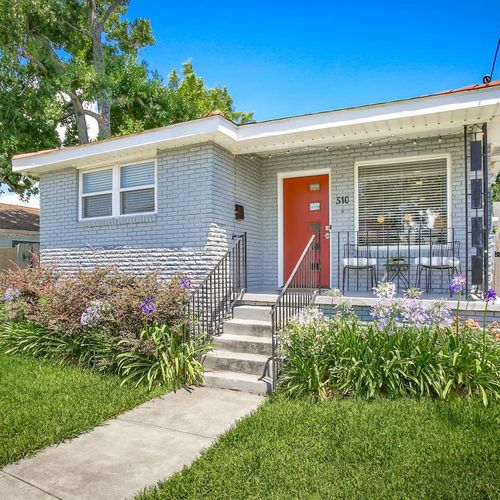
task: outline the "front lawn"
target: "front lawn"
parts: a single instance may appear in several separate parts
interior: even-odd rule
[[[495,403],[485,408],[480,401],[454,398],[448,401],[401,399],[397,400],[377,399],[370,402],[359,400],[334,400],[317,403],[279,398],[274,398],[220,439],[216,445],[206,451],[193,465],[151,490],[140,495],[140,500],[200,498],[225,499],[254,498],[399,498],[498,498],[500,471],[498,460],[500,453],[499,406]]]
[[[46,446],[77,435],[103,421],[137,405],[159,393],[159,389],[152,393],[145,387],[120,387],[121,380],[114,376],[104,376],[74,367],[37,359],[30,359],[0,354],[0,467]]]

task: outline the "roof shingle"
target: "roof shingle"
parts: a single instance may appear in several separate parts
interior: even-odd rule
[[[39,209],[37,208],[0,203],[0,229],[6,229],[39,232]]]

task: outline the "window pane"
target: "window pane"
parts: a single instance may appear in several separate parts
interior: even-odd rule
[[[102,195],[88,196],[82,198],[83,202],[83,218],[101,217],[110,216],[112,215],[112,194],[103,194]]]
[[[148,163],[146,164],[134,165],[121,167],[120,172],[120,186],[122,189],[149,185],[154,185],[155,181],[155,168],[154,163]]]
[[[128,214],[148,212],[152,212],[155,210],[154,195],[154,188],[139,190],[121,192],[121,214]]]
[[[107,169],[94,172],[86,173],[83,174],[83,182],[82,191],[84,194],[96,192],[108,191],[112,191],[112,169]]]
[[[430,232],[436,235],[441,234],[445,240],[448,216],[447,209],[447,167],[445,159],[376,166],[363,166],[358,169],[359,230],[366,233],[359,238],[392,242],[412,241],[424,237],[428,238]]]

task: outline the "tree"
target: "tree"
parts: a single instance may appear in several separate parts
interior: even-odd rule
[[[22,183],[19,175],[13,173],[11,169],[11,157],[19,152],[33,151],[60,146],[60,141],[56,128],[60,114],[60,105],[53,88],[48,81],[35,79],[26,66],[10,65],[8,61],[0,57],[0,183],[6,185],[10,191],[19,193],[24,199],[38,191],[31,179],[24,179]]]
[[[145,64],[137,65],[134,61],[129,64],[124,62],[121,77],[115,84],[115,91],[117,98],[112,109],[112,129],[113,135],[120,135],[139,131],[203,117],[210,112],[217,109],[223,112],[226,118],[238,123],[244,123],[253,119],[253,113],[238,112],[234,110],[233,100],[226,87],[207,88],[203,79],[195,74],[192,63],[188,61],[183,64],[181,78],[174,69],[170,74],[166,85],[157,72],[149,73]]]
[[[15,2],[8,0],[0,0],[0,4],[3,15],[0,22],[0,44],[4,57],[20,65],[27,65],[38,80],[47,79],[51,81],[58,93],[66,98],[65,110],[70,112],[77,128],[79,143],[89,142],[86,116],[90,116],[97,120],[101,139],[111,136],[111,115],[113,75],[117,65],[112,63],[114,59],[122,60],[127,57],[135,59],[140,48],[154,43],[149,21],[144,19],[129,21],[122,16],[127,10],[128,0],[22,0]],[[84,102],[97,102],[97,112],[85,107]],[[107,70],[108,64],[112,71]]]
[[[4,182],[12,190],[29,196],[34,190],[32,183],[28,180],[25,186],[19,185],[19,177],[11,172],[10,159],[16,153],[79,143],[89,143],[87,118],[92,117],[98,124],[99,138],[128,133],[199,117],[216,108],[221,109],[227,117],[236,121],[248,121],[252,114],[234,112],[232,100],[226,88],[206,89],[202,79],[196,76],[190,62],[184,64],[182,80],[174,70],[165,84],[157,73],[149,71],[147,65],[138,61],[138,54],[141,48],[154,43],[149,20],[141,19],[130,21],[124,17],[130,0],[0,0],[0,88],[2,92],[0,116],[0,165]],[[57,133],[57,125],[66,127],[66,134],[63,145]]]

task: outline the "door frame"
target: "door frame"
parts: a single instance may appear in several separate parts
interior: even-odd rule
[[[328,187],[329,191],[328,195],[329,201],[328,222],[331,226],[332,216],[332,207],[331,168],[322,168],[318,169],[301,170],[286,172],[277,172],[278,203],[278,287],[284,286],[284,225],[283,194],[283,181],[287,178],[292,178],[307,177],[317,175],[328,175]],[[330,237],[329,241],[329,286],[332,287],[332,241]]]

